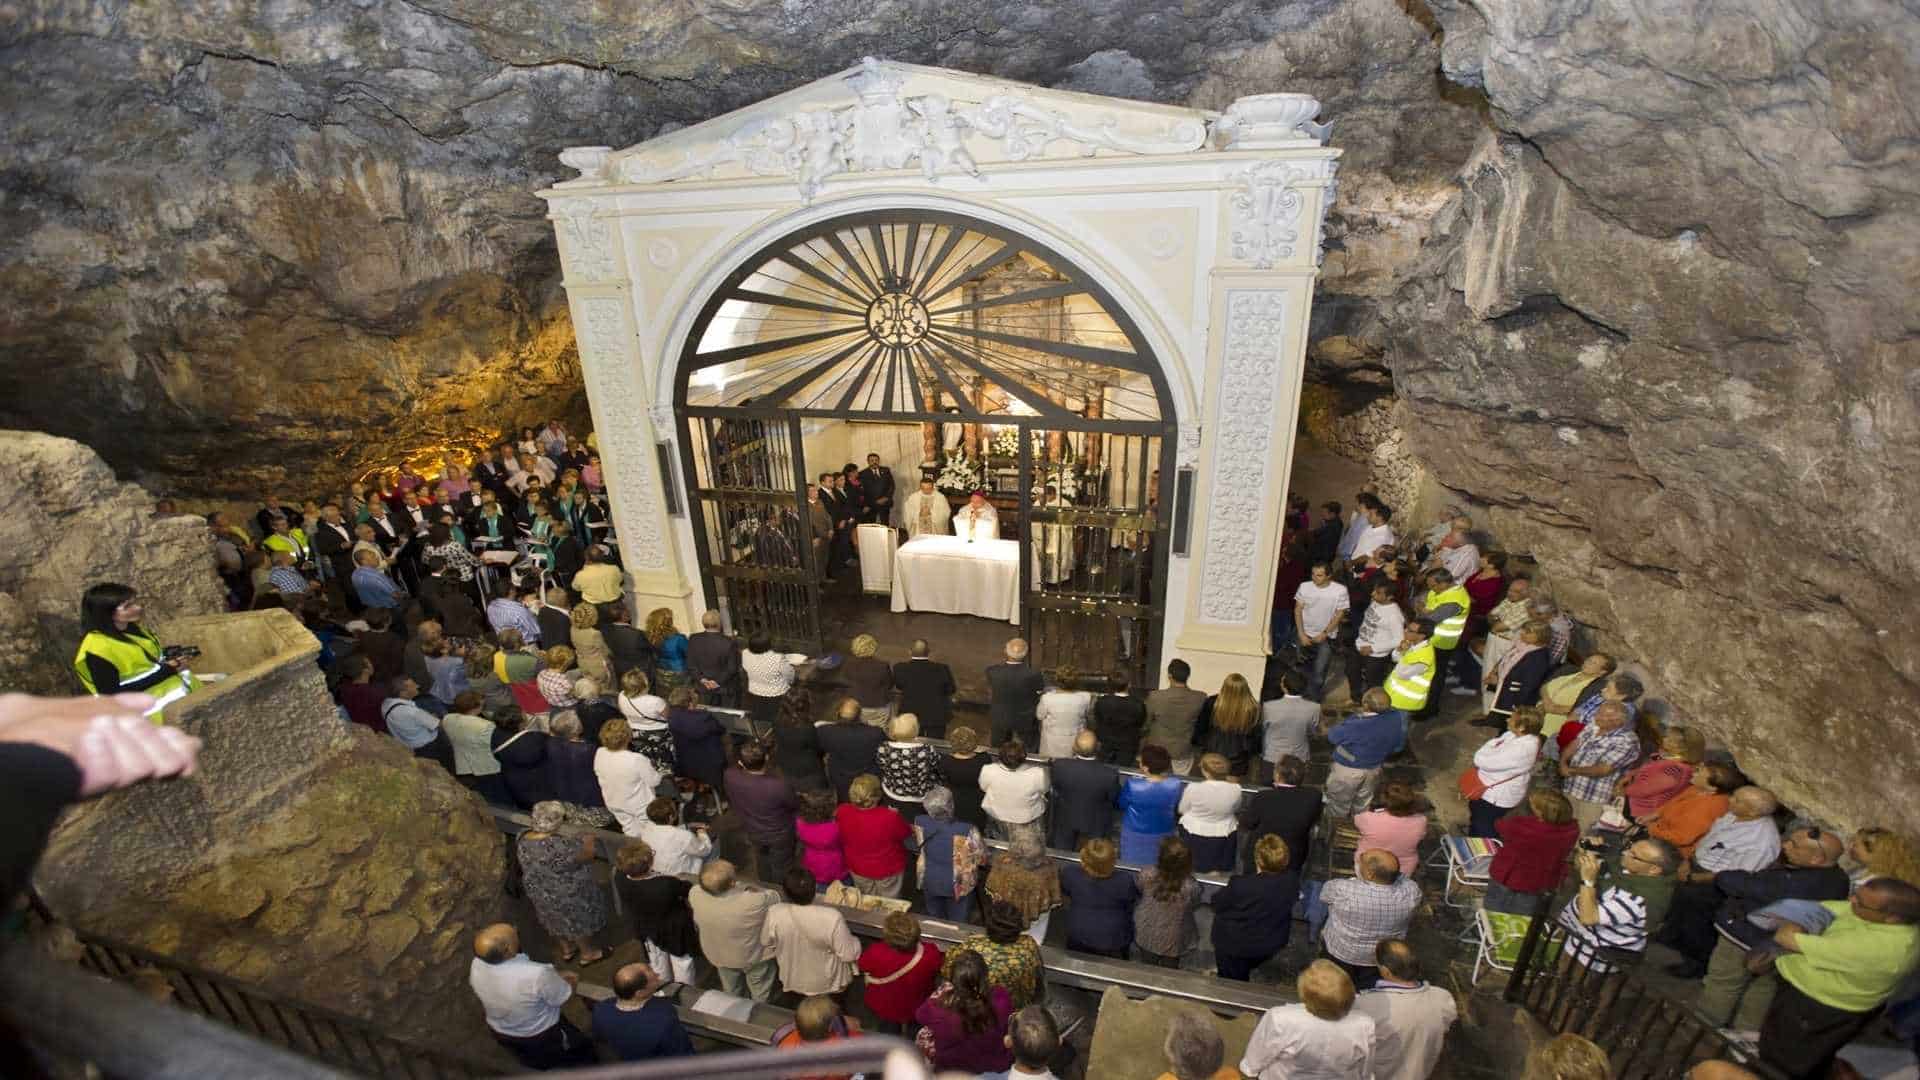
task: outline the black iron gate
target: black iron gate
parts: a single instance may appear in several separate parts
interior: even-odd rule
[[[1123,672],[1133,687],[1152,686],[1163,619],[1164,525],[1158,493],[1162,454],[1169,447],[1162,437],[1026,429],[1021,469],[1027,527],[1022,529],[1023,621],[1038,666],[1077,678],[1082,684],[1103,686],[1113,672]]]
[[[805,478],[798,420],[787,415],[756,418],[720,415],[688,415],[681,448],[690,482],[689,508],[708,593],[734,633],[745,636],[765,631],[779,648],[805,652],[820,650],[818,567],[805,518]]]

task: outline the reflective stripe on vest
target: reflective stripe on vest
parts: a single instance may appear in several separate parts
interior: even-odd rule
[[[1427,640],[1404,652],[1384,685],[1387,695],[1395,708],[1414,712],[1424,707],[1429,695],[1436,661],[1434,641]],[[1425,664],[1425,669],[1416,674],[1402,675],[1403,668],[1413,664]]]
[[[75,671],[88,693],[100,694],[85,661],[89,653],[107,661],[113,666],[122,685],[150,677],[163,669],[160,659],[162,652],[160,641],[149,633],[130,633],[126,639],[94,631],[84,638],[72,664]],[[140,691],[155,697],[155,703],[144,713],[158,723],[164,720],[161,711],[167,705],[190,693],[195,687],[191,674],[184,671]]]
[[[1460,608],[1457,614],[1443,621],[1437,622],[1431,640],[1434,647],[1440,649],[1451,649],[1456,646],[1466,626],[1471,602],[1471,598],[1462,586],[1456,584],[1436,595],[1431,590],[1427,593],[1425,609],[1429,611],[1452,602]]]

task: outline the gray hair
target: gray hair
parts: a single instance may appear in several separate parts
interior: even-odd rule
[[[1024,832],[1014,836],[1009,843],[1007,852],[1016,862],[1030,869],[1037,868],[1045,865],[1048,857],[1044,843],[1039,837],[1029,832]]]
[[[1177,1080],[1209,1080],[1221,1067],[1225,1054],[1224,1040],[1211,1022],[1191,1012],[1179,1012],[1172,1017],[1162,1049],[1168,1060],[1169,1070]]]
[[[536,803],[531,812],[532,825],[535,830],[543,832],[554,832],[566,822],[566,805],[559,801],[548,800]]]
[[[1625,700],[1637,700],[1645,691],[1644,686],[1639,679],[1628,673],[1622,672],[1616,672],[1611,677],[1614,688]]]
[[[597,699],[600,695],[600,686],[596,680],[588,676],[583,676],[574,683],[572,688],[575,696],[583,701],[591,701]]]
[[[550,716],[549,729],[551,734],[564,740],[573,740],[581,737],[584,731],[581,720],[572,709],[554,711]]]
[[[953,816],[955,807],[953,793],[946,786],[934,786],[925,793],[922,800],[923,807],[927,814],[937,820],[950,820]]]

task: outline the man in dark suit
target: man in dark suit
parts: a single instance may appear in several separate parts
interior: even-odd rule
[[[944,739],[956,687],[949,665],[930,660],[930,645],[923,639],[916,639],[911,646],[911,659],[893,665],[893,682],[901,692],[900,711],[916,715],[922,736],[938,739]]]
[[[1119,775],[1115,767],[1097,759],[1099,744],[1093,732],[1084,730],[1075,737],[1073,758],[1054,759],[1051,763],[1052,806],[1049,847],[1074,852],[1084,840],[1095,837],[1106,837],[1111,829],[1115,801],[1120,789]]]
[[[885,524],[890,524],[894,498],[894,483],[891,470],[881,465],[879,454],[871,453],[866,457],[867,467],[859,473],[859,485],[861,490],[863,507],[861,521]]]
[[[1289,866],[1304,867],[1310,854],[1312,833],[1321,815],[1323,799],[1322,790],[1304,786],[1307,765],[1296,756],[1286,755],[1275,767],[1274,787],[1255,795],[1239,816],[1242,831],[1248,835],[1246,873],[1253,873],[1256,869],[1252,861],[1253,846],[1265,834],[1279,835],[1286,842],[1291,857]]]
[[[1100,761],[1124,767],[1131,767],[1137,762],[1142,730],[1147,720],[1147,709],[1143,700],[1131,695],[1128,676],[1124,671],[1116,670],[1109,677],[1110,691],[1095,702],[1093,713],[1093,727],[1100,745]]]
[[[607,613],[608,622],[604,622],[599,626],[609,651],[616,681],[635,668],[651,675],[655,662],[656,650],[642,631],[631,625],[630,616],[625,602],[616,602]],[[689,656],[691,660],[691,641],[701,636],[695,635],[690,641]]]
[[[540,627],[542,649],[550,649],[557,645],[571,646],[571,613],[566,604],[569,596],[564,588],[554,587],[546,591],[542,604],[536,613],[536,619]]]
[[[410,527],[404,520],[393,515],[389,506],[382,500],[374,500],[369,503],[369,523],[375,531],[374,542],[390,560],[411,536]]]
[[[351,529],[344,523],[340,507],[332,502],[322,508],[320,521],[309,538],[317,555],[328,562],[332,579],[339,582],[346,591],[350,606],[357,608],[357,599],[349,586],[354,567],[351,551],[355,541]]]
[[[1017,737],[1028,747],[1038,746],[1036,709],[1039,698],[1045,688],[1044,676],[1026,663],[1028,644],[1023,638],[1009,640],[1005,648],[1005,661],[985,669],[990,688],[991,745],[1000,747],[1009,737]]]
[[[738,701],[741,673],[741,650],[737,641],[721,632],[721,614],[715,610],[709,610],[702,616],[702,630],[689,636],[687,650],[688,674],[708,704],[734,707]]]
[[[856,699],[847,698],[839,705],[837,722],[820,726],[815,730],[819,746],[826,756],[826,771],[840,801],[847,802],[850,783],[864,772],[878,775],[877,750],[888,739],[883,729],[862,722],[860,705]]]
[[[845,477],[838,473],[828,472],[821,475],[821,499],[828,507],[834,530],[829,543],[829,572],[836,575],[852,561],[854,545],[854,528],[859,516],[855,496],[845,486]]]

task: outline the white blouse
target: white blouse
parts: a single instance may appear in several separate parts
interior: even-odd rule
[[[1242,794],[1240,786],[1227,780],[1206,780],[1195,783],[1189,783],[1182,795],[1178,806],[1180,826],[1195,836],[1222,837],[1232,834],[1237,826],[1237,814]]]
[[[793,665],[788,662],[783,654],[773,652],[757,653],[749,651],[742,654],[741,667],[747,678],[747,689],[750,694],[761,697],[775,698],[784,696],[794,683],[796,674]]]
[[[1473,761],[1482,782],[1489,786],[1480,799],[1496,807],[1509,808],[1516,806],[1525,798],[1542,741],[1538,735],[1518,735],[1508,730],[1488,742],[1474,753]]]
[[[1072,742],[1086,726],[1092,705],[1092,694],[1083,691],[1050,690],[1042,695],[1035,708],[1040,731],[1038,754],[1045,757],[1071,757],[1073,753]]]
[[[993,819],[1010,824],[1025,824],[1037,821],[1044,813],[1049,785],[1048,770],[1030,763],[1016,770],[1009,770],[997,761],[982,767],[978,783],[983,793],[982,807]]]

